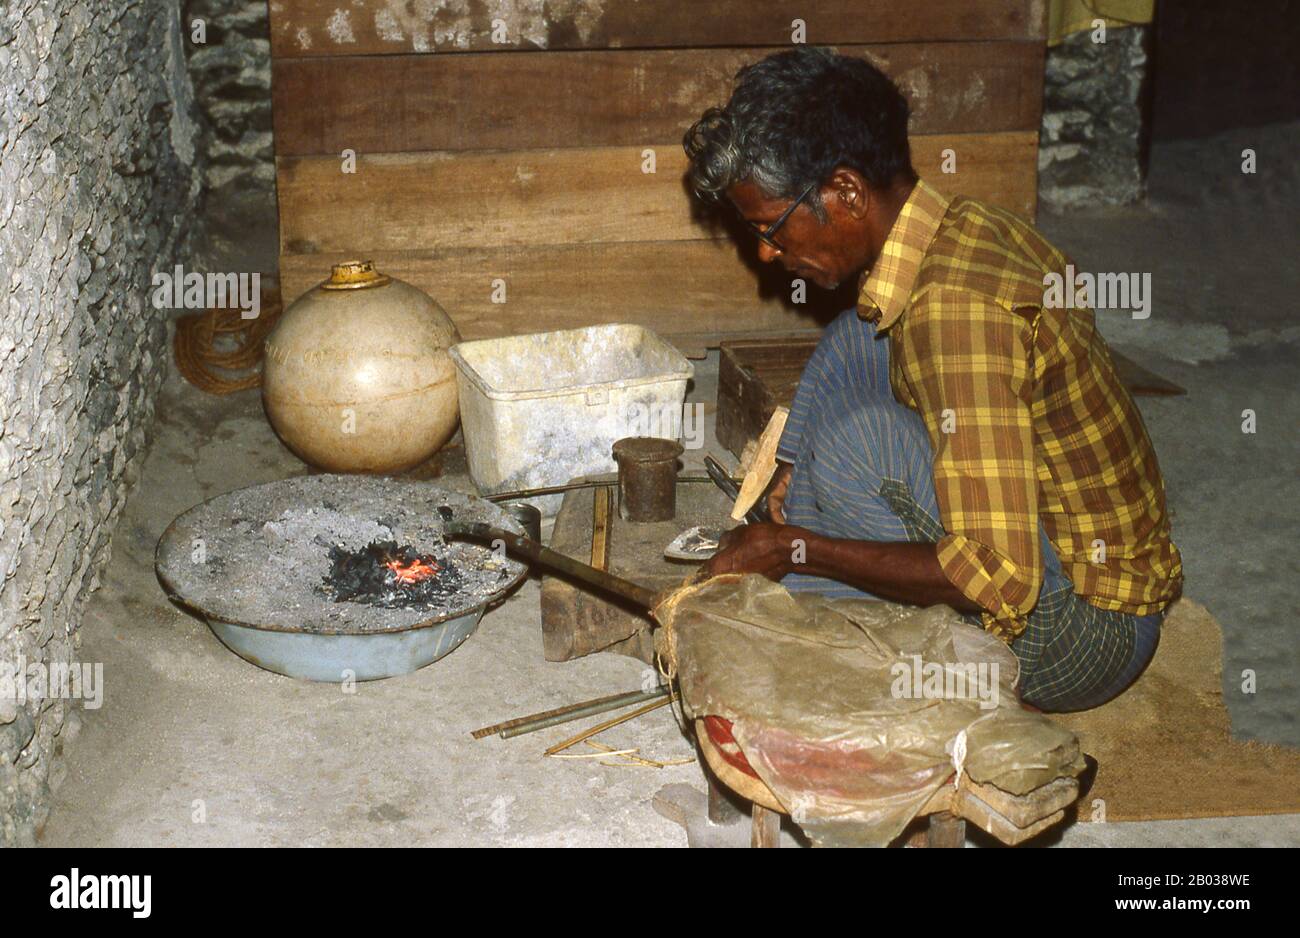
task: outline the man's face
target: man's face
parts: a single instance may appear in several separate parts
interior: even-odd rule
[[[792,276],[811,281],[821,288],[831,290],[857,273],[865,264],[864,250],[865,242],[859,220],[843,210],[837,197],[825,198],[825,188],[812,192],[771,236],[782,249],[777,250],[760,240],[758,244],[759,257],[764,263],[779,262]],[[765,230],[789,208],[794,199],[770,199],[750,180],[727,189],[727,195],[741,215],[752,224]],[[820,221],[807,203],[820,200],[830,217],[826,224]]]

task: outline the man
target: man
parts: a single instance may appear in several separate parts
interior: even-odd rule
[[[728,202],[756,230],[760,258],[827,289],[859,274],[859,302],[830,325],[803,374],[778,451],[781,463],[767,498],[773,523],[746,525],[728,536],[706,572],[757,572],[797,589],[876,597],[918,605],[947,604],[1007,641],[1020,661],[1023,700],[1046,711],[1097,707],[1129,686],[1154,654],[1164,609],[1181,591],[1181,560],[1169,532],[1162,477],[1146,430],[1088,310],[1047,308],[1044,277],[1064,273],[1068,260],[1032,227],[1006,211],[960,197],[947,198],[918,178],[910,162],[907,104],[891,81],[866,61],[806,48],[777,54],[743,70],[727,107],[708,111],[685,135],[691,183],[698,196]]]

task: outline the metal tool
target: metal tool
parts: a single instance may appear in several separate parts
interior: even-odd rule
[[[633,691],[586,700],[556,708],[515,718],[474,730],[471,734],[475,740],[498,734],[503,739],[533,732],[542,729],[655,699],[670,694],[670,687],[661,686],[647,691]]]
[[[717,526],[698,525],[687,529],[678,535],[664,550],[664,556],[671,559],[691,561],[701,561],[709,559],[718,551],[723,529]]]
[[[542,515],[538,508],[526,502],[500,502],[500,506],[512,516],[520,525],[527,536],[534,540],[541,540]]]
[[[730,476],[722,465],[711,454],[704,457],[705,466],[709,476],[715,483],[733,502],[739,493],[739,487],[735,480]]]
[[[716,525],[697,525],[683,531],[664,549],[664,557],[671,559],[693,561],[704,561],[716,554],[725,529]],[[722,492],[733,502],[739,497],[739,486],[718,461],[711,456],[706,456],[704,462],[710,477]],[[755,504],[745,515],[744,523],[761,523],[768,520],[765,508]]]
[[[499,503],[503,501],[536,497],[553,494],[562,494],[576,490],[613,484],[617,479],[611,472],[607,478],[595,477],[583,477],[561,485],[531,488],[490,494],[481,496],[485,500]],[[716,480],[707,475],[680,475],[675,479],[679,483],[716,483]]]
[[[443,529],[445,536],[463,538],[495,546],[499,543],[508,552],[534,563],[538,563],[586,584],[621,597],[646,610],[653,609],[659,596],[655,591],[607,572],[599,570],[542,545],[524,536],[511,533],[485,523],[452,521],[445,522]]]

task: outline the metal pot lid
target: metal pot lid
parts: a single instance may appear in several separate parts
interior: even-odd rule
[[[441,507],[458,520],[487,523],[518,534],[524,531],[506,511],[478,497],[445,490],[425,482],[355,475],[313,475],[293,478],[237,490],[210,499],[177,517],[160,537],[155,556],[157,576],[169,595],[206,617],[262,630],[319,634],[381,634],[431,626],[498,601],[527,574],[527,565],[495,554],[487,547],[461,541],[443,542]],[[324,581],[331,570],[330,546],[359,551],[373,541],[391,540],[425,554],[434,554],[454,566],[462,579],[454,595],[415,606],[392,608],[334,599]]]

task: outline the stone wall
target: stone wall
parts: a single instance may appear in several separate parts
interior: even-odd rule
[[[1075,33],[1047,51],[1039,159],[1039,206],[1055,211],[1132,203],[1144,197],[1144,136],[1147,117],[1144,106],[1148,75],[1150,31],[1147,27],[1107,28],[1104,42],[1096,42],[1091,31]]]
[[[274,191],[275,180],[270,91],[271,85],[268,0],[184,0],[184,26],[187,35],[188,65],[201,115],[201,146],[208,154],[207,184],[215,190],[230,186],[263,193]],[[193,42],[196,19],[201,21],[205,42]]]
[[[0,666],[0,682],[22,661],[37,674],[51,663],[77,661],[81,609],[108,556],[109,539],[144,446],[168,353],[166,314],[148,305],[151,273],[188,260],[191,221],[201,190],[202,163],[180,30],[179,0],[9,0],[0,11],[0,540]],[[59,781],[61,748],[79,724],[74,700],[14,698],[15,681],[0,687],[0,845],[32,844],[44,821],[50,787]],[[106,700],[112,700],[112,674],[106,675]]]

